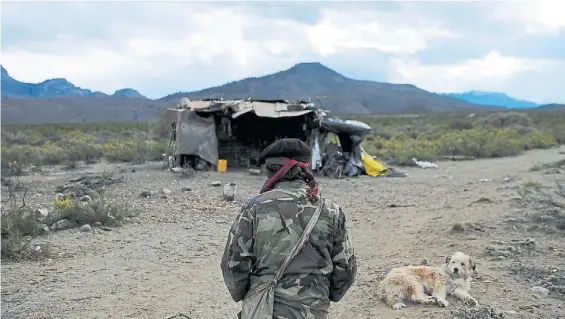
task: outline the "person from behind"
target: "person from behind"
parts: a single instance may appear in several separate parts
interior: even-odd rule
[[[346,217],[341,207],[321,195],[309,164],[311,153],[306,144],[297,139],[284,138],[275,142],[264,150],[262,157],[265,161],[268,178],[258,195],[249,199],[232,224],[221,263],[221,268],[225,283],[234,301],[242,301],[243,310],[237,315],[244,319],[258,318],[297,319],[306,318],[327,319],[330,302],[339,302],[354,282],[357,268],[353,245],[346,224]]]

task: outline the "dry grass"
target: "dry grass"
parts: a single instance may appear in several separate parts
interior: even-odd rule
[[[122,202],[109,200],[102,197],[101,198],[88,202],[71,203],[69,206],[63,206],[54,210],[47,223],[55,223],[58,221],[65,219],[69,221],[73,227],[87,224],[92,225],[98,222],[105,226],[116,226],[123,222],[125,218],[132,216],[132,213],[127,204]]]
[[[67,169],[74,169],[80,166],[82,162],[88,164],[95,163],[103,159],[113,162],[125,162],[142,163],[149,160],[162,160],[162,154],[167,150],[168,138],[162,127],[152,123],[110,123],[106,124],[60,124],[38,125],[4,126],[2,130],[2,176],[17,176],[23,174],[31,168],[47,165],[62,165]]]
[[[102,196],[94,200],[82,201],[78,199],[74,202],[70,196],[56,198],[52,209],[47,210],[48,214],[33,210],[26,206],[25,199],[27,188],[22,186],[17,182],[9,187],[9,199],[2,205],[1,214],[1,227],[2,243],[1,257],[6,259],[17,260],[42,259],[50,256],[50,250],[48,246],[31,245],[34,239],[50,232],[58,230],[57,224],[64,220],[65,229],[77,227],[87,224],[92,225],[98,224],[102,226],[118,226],[127,218],[133,216],[132,211],[126,203],[105,198]]]
[[[40,256],[37,255],[38,251],[34,251],[30,246],[31,241],[40,234],[43,230],[40,223],[36,220],[35,212],[27,206],[25,201],[28,189],[22,186],[18,183],[15,183],[9,187],[9,193],[8,200],[2,204],[1,213],[1,254],[2,258],[15,259],[33,259]],[[23,187],[23,192],[20,197],[17,191]]]

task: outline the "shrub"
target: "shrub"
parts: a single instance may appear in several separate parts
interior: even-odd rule
[[[367,152],[393,164],[404,165],[413,165],[411,158],[429,161],[435,160],[442,156],[462,156],[478,158],[488,158],[518,155],[524,150],[535,148],[546,148],[556,145],[555,139],[549,134],[537,132],[524,136],[511,129],[499,129],[493,130],[475,129],[456,131],[447,131],[437,137],[421,136],[414,138],[405,134],[401,134],[394,136],[388,140],[373,136],[364,140],[364,147]]]
[[[371,135],[364,141],[363,146],[368,152],[392,163],[412,165],[411,157],[426,160],[433,160],[445,156],[495,157],[515,155],[530,149],[551,147],[565,142],[565,112],[554,111],[550,112],[540,111],[519,111],[469,114],[461,113],[446,113],[426,115],[366,115],[344,116],[343,118],[364,121],[372,127]],[[161,160],[166,150],[170,135],[170,128],[162,119],[153,123],[94,123],[2,126],[2,176],[10,172],[8,164],[15,161],[19,164],[19,174],[23,173],[32,165],[38,167],[44,165],[63,164],[70,168],[81,162],[94,163],[103,158],[110,161],[142,163],[147,160]]]
[[[55,209],[49,218],[48,223],[51,224],[64,219],[68,220],[73,225],[78,226],[88,224],[92,225],[98,222],[106,226],[117,226],[127,217],[131,217],[132,215],[130,208],[126,203],[110,200],[102,197],[92,201],[73,203],[71,202],[70,197],[66,197],[64,201],[57,201],[60,199],[56,199],[55,205]]]
[[[37,146],[29,145],[3,145],[2,150],[2,170],[10,170],[9,163],[17,162],[20,168],[31,165],[37,166],[50,165],[57,165],[64,164],[70,167],[70,163],[74,166],[76,162],[96,163],[103,157],[110,161],[121,162],[130,162],[141,163],[147,160],[160,160],[167,147],[167,141],[145,140],[134,140],[124,141],[116,139],[110,139],[99,145],[96,137],[86,135],[74,134],[67,139],[55,142],[46,141],[41,145]]]
[[[120,142],[112,140],[102,145],[102,151],[108,161],[142,163],[147,160],[158,160],[162,159],[162,154],[166,152],[167,145],[164,141],[160,143],[152,140],[146,141],[130,141]]]
[[[437,158],[439,145],[436,143],[425,138],[420,138],[414,139],[406,135],[399,135],[387,140],[380,138],[376,138],[372,139],[373,147],[367,147],[366,151],[392,164],[403,165],[414,165],[412,159],[413,158],[429,161]]]
[[[45,251],[31,249],[29,244],[36,237],[44,231],[41,224],[37,220],[34,211],[25,206],[25,197],[27,190],[24,192],[21,203],[18,203],[15,193],[12,188],[9,192],[9,200],[2,206],[1,213],[1,257],[9,259],[26,259],[39,257]]]
[[[56,209],[67,209],[72,207],[72,205],[71,196],[68,194],[63,197],[59,196],[59,194],[57,194],[54,205]]]
[[[500,112],[498,113],[493,113],[485,117],[477,119],[474,123],[474,127],[482,127],[507,128],[514,126],[529,127],[533,127],[533,122],[531,118],[528,114],[516,112]]]

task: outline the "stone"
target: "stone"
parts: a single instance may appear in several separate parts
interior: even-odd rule
[[[193,190],[189,187],[184,187],[180,190],[184,192],[189,192]]]
[[[209,184],[212,186],[216,187],[221,186],[221,182],[219,181],[213,181]]]
[[[104,223],[107,225],[113,225],[117,224],[117,221],[115,217],[111,215],[108,215],[108,220]]]
[[[233,201],[235,198],[235,196],[237,188],[237,184],[235,183],[227,183],[224,185],[223,192],[223,199],[226,201]]]
[[[147,198],[152,196],[153,195],[151,191],[143,191],[140,193],[140,197],[142,197]]]
[[[173,173],[180,173],[178,174],[182,173],[182,168],[180,167],[172,167],[174,168],[169,168],[169,171]]]
[[[90,225],[88,224],[84,224],[86,225],[82,225],[80,229],[81,232],[88,232],[92,231],[92,229]]]
[[[62,230],[67,229],[71,227],[71,223],[66,219],[63,219],[58,221],[53,224],[52,228],[56,230]]]
[[[249,174],[252,175],[258,176],[261,175],[261,170],[259,169],[248,169]]]
[[[92,199],[89,195],[85,195],[81,197],[80,200],[82,202],[91,202],[92,200]]]
[[[111,231],[111,228],[103,226],[101,226],[100,229],[106,231]]]
[[[172,192],[171,190],[167,188],[163,188],[162,191],[163,194],[168,195],[172,193]]]
[[[95,226],[99,227],[102,226],[102,222],[98,221],[94,223],[94,227]]]
[[[49,233],[51,229],[46,225],[44,223],[41,227],[41,229],[43,233],[44,234],[45,234]]]
[[[48,217],[49,213],[50,213],[48,209],[44,208],[40,208],[35,211],[35,217],[38,218],[44,218]]]
[[[536,294],[541,295],[547,295],[549,294],[549,290],[546,288],[539,286],[535,286],[531,288],[531,291]]]

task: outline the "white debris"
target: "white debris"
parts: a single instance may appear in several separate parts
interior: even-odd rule
[[[412,158],[412,160],[418,167],[426,169],[429,168],[438,168],[438,165],[434,163],[426,161],[419,161],[415,158]]]

